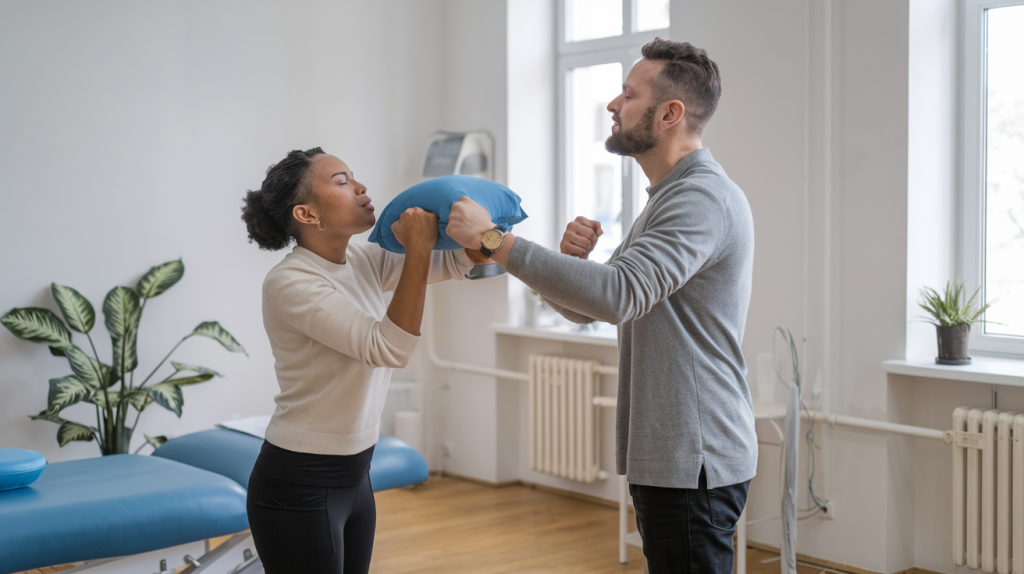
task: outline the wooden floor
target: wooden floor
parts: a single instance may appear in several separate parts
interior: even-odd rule
[[[414,489],[394,489],[375,494],[378,517],[371,574],[413,574],[467,572],[482,574],[497,573],[643,573],[642,550],[628,546],[628,565],[618,563],[618,509],[521,486],[489,487],[447,477],[432,480]],[[748,574],[778,573],[780,568],[777,556],[760,550],[748,549]],[[798,566],[798,574],[819,574],[823,568]]]
[[[374,574],[471,572],[475,573],[560,572],[614,573],[643,572],[642,551],[629,547],[629,565],[618,564],[617,509],[521,486],[490,487],[448,477],[431,480],[413,490],[395,489],[377,493],[377,529],[370,572]]]
[[[370,574],[417,574],[463,572],[478,574],[505,573],[643,573],[642,550],[628,546],[628,565],[618,563],[618,512],[615,508],[523,486],[490,487],[448,477],[435,478],[413,489],[392,489],[376,494],[377,524]],[[777,555],[755,549],[747,549],[748,574],[778,573],[780,569]],[[815,574],[838,571],[800,565],[797,574]],[[58,568],[35,570],[23,574],[58,572]],[[630,529],[636,528],[630,514]]]

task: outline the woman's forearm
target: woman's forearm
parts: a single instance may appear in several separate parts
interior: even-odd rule
[[[404,260],[402,271],[392,300],[388,308],[387,315],[396,325],[408,333],[419,336],[423,314],[427,282],[430,270],[431,252],[429,247],[425,249],[407,250]]]
[[[473,249],[465,248],[465,251],[470,260],[476,265],[484,265],[493,263],[494,262],[484,256],[478,249]]]

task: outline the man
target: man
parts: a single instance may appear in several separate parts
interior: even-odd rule
[[[608,105],[614,124],[605,145],[610,152],[634,157],[650,180],[649,201],[606,265],[586,261],[602,232],[599,222],[580,217],[568,225],[557,254],[494,226],[486,210],[465,197],[453,206],[446,233],[465,247],[479,248],[548,300],[556,310],[575,322],[602,320],[618,325],[620,362],[616,432],[616,471],[627,476],[650,573],[732,573],[734,554],[732,537],[756,469],[757,448],[751,397],[745,380],[746,368],[740,347],[750,298],[754,239],[752,217],[745,195],[701,144],[702,132],[716,108],[721,91],[718,67],[702,48],[658,38],[642,47],[643,58],[629,72],[620,95]]]

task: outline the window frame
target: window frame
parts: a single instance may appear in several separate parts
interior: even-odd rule
[[[572,188],[572,174],[568,162],[572,155],[571,144],[572,116],[569,112],[571,93],[568,79],[570,71],[575,68],[619,62],[622,66],[623,83],[633,64],[640,59],[640,47],[657,37],[669,38],[669,28],[635,32],[636,13],[638,6],[638,0],[623,0],[623,34],[616,36],[578,41],[567,42],[569,20],[567,12],[569,5],[568,0],[557,0],[557,74],[558,174],[558,195],[555,237],[561,239],[565,224],[575,215],[570,192]],[[646,200],[639,186],[641,171],[633,157],[622,157],[622,230],[624,238]]]
[[[985,233],[986,195],[986,101],[987,79],[985,13],[987,9],[1024,5],[1023,0],[965,0],[963,15],[962,124],[962,175],[960,263],[960,276],[967,281],[969,290],[981,286],[981,303],[987,300],[985,273],[986,238]],[[1024,336],[984,334],[983,323],[979,327],[971,330],[968,350],[977,352],[1024,356]]]

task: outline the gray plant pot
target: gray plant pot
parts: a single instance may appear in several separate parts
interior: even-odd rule
[[[966,365],[971,363],[971,358],[967,356],[968,340],[970,329],[969,323],[955,326],[944,326],[936,325],[936,329],[938,349],[938,355],[935,360],[937,364],[952,365]]]

